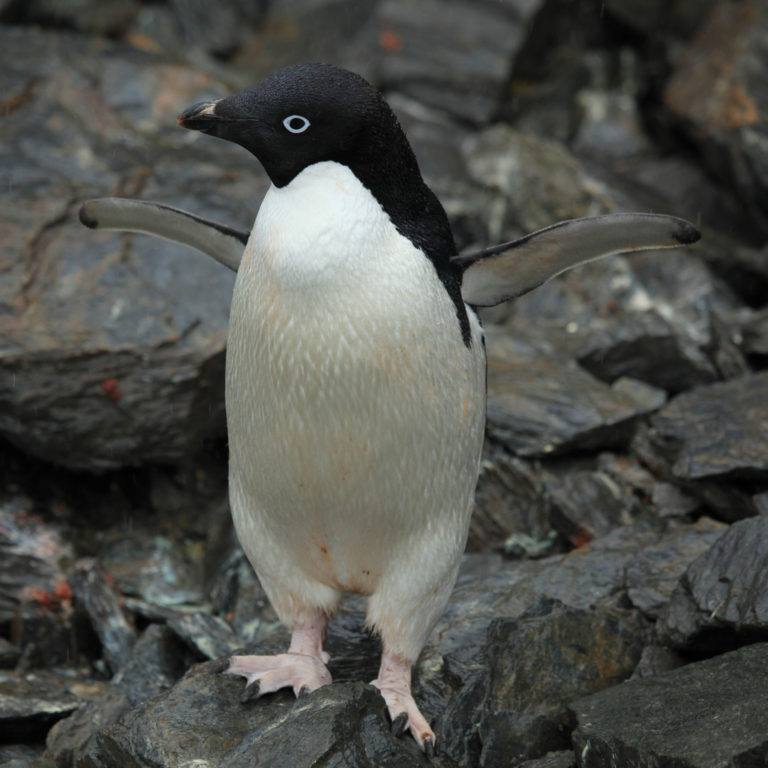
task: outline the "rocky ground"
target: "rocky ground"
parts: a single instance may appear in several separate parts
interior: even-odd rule
[[[382,88],[407,129],[427,178],[447,208],[461,249],[479,248],[567,218],[618,210],[649,210],[687,217],[704,235],[694,248],[617,257],[579,269],[506,306],[488,312],[489,392],[487,446],[468,549],[455,594],[417,665],[416,696],[438,733],[437,766],[748,768],[768,765],[768,123],[768,7],[757,0],[379,0],[226,0],[220,3],[0,0],[0,308],[0,764],[15,768],[189,766],[426,766],[412,739],[391,736],[383,701],[366,682],[376,675],[378,642],[362,630],[363,602],[351,598],[328,636],[334,684],[297,701],[286,692],[241,706],[241,682],[215,673],[215,661],[241,647],[282,650],[287,638],[233,539],[227,509],[222,377],[231,273],[203,256],[157,240],[87,231],[75,219],[80,202],[92,196],[123,195],[159,200],[248,229],[266,187],[264,173],[241,149],[177,129],[174,116],[188,104],[247,86],[284,63],[319,58],[358,70]]]

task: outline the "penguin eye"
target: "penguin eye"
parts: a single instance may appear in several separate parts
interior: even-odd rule
[[[306,117],[296,114],[287,116],[283,121],[283,126],[291,133],[296,134],[303,133],[310,126],[310,122]]]

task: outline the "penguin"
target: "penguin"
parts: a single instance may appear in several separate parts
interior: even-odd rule
[[[381,94],[359,75],[328,64],[296,64],[235,95],[190,106],[177,118],[180,126],[239,144],[258,159],[271,182],[249,235],[158,203],[112,199],[85,202],[79,217],[88,227],[148,232],[198,248],[237,272],[232,301],[226,361],[225,392],[230,459],[229,486],[231,512],[238,538],[278,616],[291,632],[290,648],[277,656],[243,655],[230,658],[225,672],[245,678],[244,701],[288,686],[298,695],[331,683],[324,643],[327,626],[347,591],[367,595],[367,625],[382,637],[380,673],[372,682],[385,700],[395,734],[410,732],[423,752],[434,754],[436,736],[411,695],[411,670],[451,594],[466,541],[483,446],[486,395],[484,334],[475,309],[519,296],[572,266],[612,253],[691,244],[700,237],[694,226],[676,217],[628,213],[562,222],[523,238],[460,257],[444,209],[424,181],[407,138]]]

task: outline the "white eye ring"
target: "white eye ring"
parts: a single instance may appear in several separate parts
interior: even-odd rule
[[[310,126],[310,122],[306,117],[296,114],[287,116],[283,121],[283,126],[291,133],[296,134],[303,133]]]

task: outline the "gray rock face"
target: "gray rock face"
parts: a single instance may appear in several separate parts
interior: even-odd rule
[[[762,516],[735,523],[706,551],[693,561],[684,573],[663,612],[657,630],[665,641],[679,647],[695,646],[716,647],[730,635],[732,643],[755,637],[768,637],[768,517]]]
[[[573,736],[579,766],[585,768],[614,765],[630,768],[652,765],[662,768],[683,765],[695,768],[744,767],[765,765],[768,758],[768,709],[765,705],[765,671],[768,664],[768,644],[759,643],[658,676],[629,682],[573,703],[571,707],[578,724]]]

